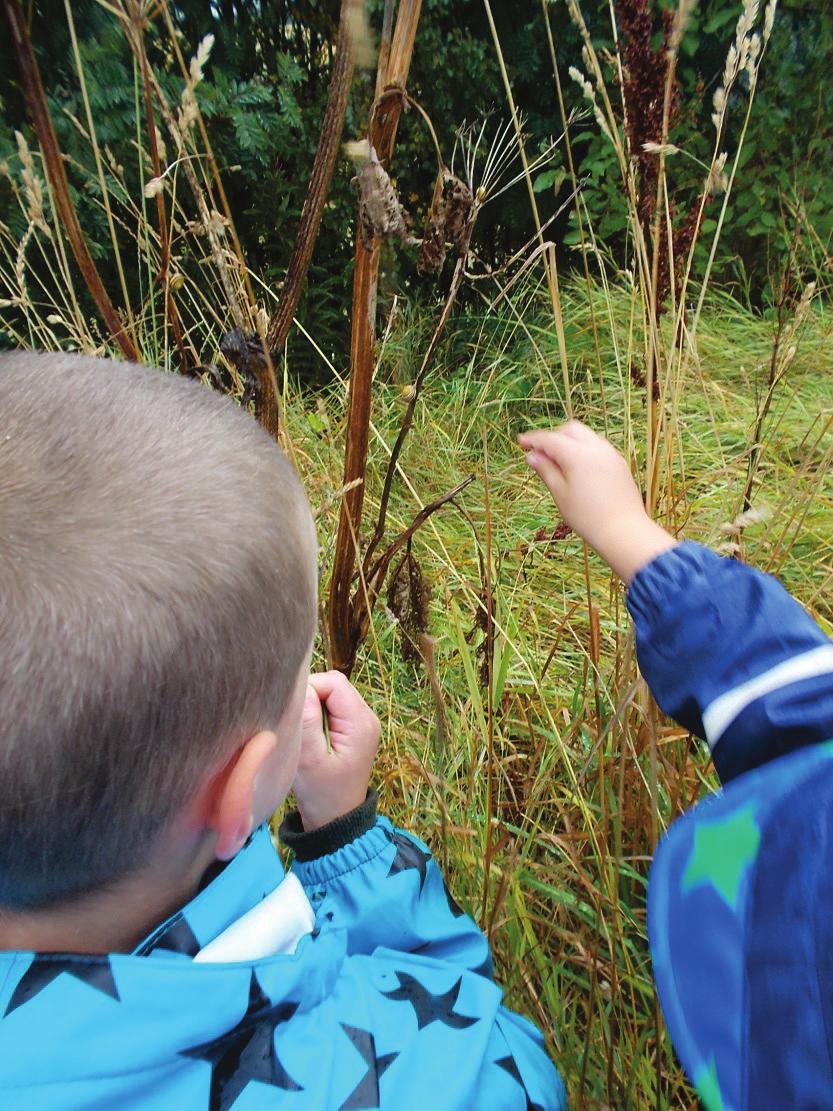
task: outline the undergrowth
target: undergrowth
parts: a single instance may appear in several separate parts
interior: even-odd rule
[[[592,553],[586,569],[582,544],[572,535],[550,539],[559,522],[549,496],[524,464],[514,438],[522,428],[554,424],[565,416],[555,337],[548,325],[546,297],[533,291],[498,317],[466,319],[464,331],[448,338],[405,456],[391,519],[403,528],[423,505],[473,472],[478,480],[420,532],[412,547],[430,591],[429,623],[441,703],[426,673],[403,661],[400,623],[389,609],[378,609],[354,678],[381,715],[384,731],[378,774],[386,813],[424,837],[447,869],[454,894],[489,932],[508,1001],[542,1026],[576,1108],[696,1107],[657,1014],[645,928],[645,885],[655,839],[678,813],[716,785],[705,752],[669,720],[652,721],[644,689],[634,675],[632,634],[621,588]],[[750,512],[738,521],[756,415],[756,396],[771,350],[774,322],[750,313],[729,298],[711,294],[700,322],[698,363],[675,396],[678,438],[669,467],[677,497],[672,515],[683,534],[776,572],[829,633],[833,630],[831,536],[833,532],[832,313],[817,306],[804,320],[790,374],[772,403]],[[645,440],[644,389],[616,371],[616,350],[627,347],[633,294],[626,288],[594,292],[596,316],[610,323],[599,335],[604,373],[599,379],[587,292],[583,285],[564,290],[563,307],[572,364],[573,410],[636,459]],[[322,573],[326,580],[341,472],[344,390],[339,384],[323,395],[289,394],[284,407],[288,436],[319,517]],[[407,319],[390,333],[379,378],[368,487],[376,491],[398,424],[402,388],[420,346]],[[492,691],[483,685],[485,567],[494,599]],[[381,381],[389,364],[397,380]]]

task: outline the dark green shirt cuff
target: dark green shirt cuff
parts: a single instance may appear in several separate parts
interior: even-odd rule
[[[284,819],[279,829],[279,837],[283,845],[292,850],[297,861],[304,862],[313,860],[338,850],[360,837],[375,825],[378,800],[377,790],[370,788],[364,802],[357,807],[324,826],[309,832],[305,832],[298,811],[292,811]]]

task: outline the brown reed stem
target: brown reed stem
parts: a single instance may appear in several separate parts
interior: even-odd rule
[[[268,346],[273,355],[283,348],[296,311],[307,275],[323,212],[337,158],[347,107],[354,66],[348,26],[350,9],[354,0],[342,0],[334,61],[320,135],[293,249],[277,309],[269,323],[266,337]]]
[[[37,61],[20,0],[4,0],[4,5],[11,32],[26,100],[42,152],[45,167],[58,215],[63,225],[77,264],[92,298],[112,337],[128,360],[141,362],[139,352],[132,337],[126,331],[124,325],[109,297],[90,253],[71,197],[62,155],[49,111]]]

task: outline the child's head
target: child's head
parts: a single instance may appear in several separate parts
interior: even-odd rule
[[[39,908],[100,888],[141,866],[153,844],[213,769],[221,768],[250,736],[278,727],[296,696],[308,665],[316,611],[315,538],[310,512],[299,481],[281,451],[243,410],[192,381],[131,365],[85,357],[20,353],[0,359],[0,907]],[[295,765],[282,778],[284,792]]]

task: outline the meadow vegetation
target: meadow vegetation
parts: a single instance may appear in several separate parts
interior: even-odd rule
[[[754,101],[779,24],[773,4],[710,4],[706,23],[689,0],[662,16],[641,0],[613,3],[615,35],[592,24],[598,8],[567,3],[574,51],[563,66],[547,2],[534,17],[550,68],[549,130],[560,141],[542,146],[527,132],[497,2],[482,7],[500,118],[457,134],[456,165],[489,238],[502,205],[524,206],[525,232],[503,254],[483,245],[478,228],[433,286],[413,280],[414,247],[384,243],[375,340],[367,352],[371,401],[366,468],[358,478],[365,503],[357,527],[344,528],[345,440],[357,432],[348,407],[356,361],[300,313],[288,344],[274,354],[281,441],[303,476],[319,523],[322,622],[316,663],[330,663],[333,598],[328,591],[340,519],[356,557],[347,584],[352,598],[369,600],[352,676],[384,722],[378,776],[387,813],[431,843],[457,898],[488,931],[509,1002],[541,1025],[576,1108],[685,1108],[697,1106],[666,1037],[653,988],[645,925],[645,892],[652,850],[668,823],[716,784],[701,746],[658,712],[640,678],[622,586],[563,524],[517,448],[516,433],[576,416],[607,434],[630,461],[652,511],[671,530],[777,573],[826,630],[833,633],[833,309],[830,304],[830,225],[814,217],[818,195],[794,188],[787,165],[777,214],[763,205],[778,231],[753,292],[748,259],[721,244],[748,207],[745,142],[760,135]],[[68,192],[98,265],[127,339],[147,363],[190,373],[248,403],[251,386],[219,349],[229,328],[262,336],[281,298],[274,272],[237,233],[265,203],[237,213],[234,198],[257,193],[257,157],[244,150],[246,190],[224,191],[230,172],[213,147],[212,115],[224,88],[205,93],[212,42],[175,27],[170,7],[132,2],[101,6],[134,86],[122,120],[124,160],[103,140],[91,101],[93,42],[76,40]],[[6,345],[120,353],[78,268],[35,135],[22,128],[0,168],[5,206],[0,222],[0,317]],[[726,38],[706,95],[686,65],[703,30]],[[286,114],[301,76],[289,67],[290,42],[279,50]],[[368,582],[367,546],[392,553],[384,577]],[[347,118],[351,138],[374,125],[370,104]],[[504,195],[482,175],[501,150]],[[450,163],[455,129],[437,125],[440,156]],[[240,113],[261,95],[242,83],[235,90]],[[346,321],[350,298],[344,283],[329,289]],[[390,498],[381,537],[373,536],[390,471]],[[346,173],[342,164],[333,187],[342,206]],[[353,244],[353,222],[340,227],[341,243]],[[289,126],[264,110],[263,128]],[[601,228],[615,197],[616,227]],[[56,139],[67,149],[65,118]]]

